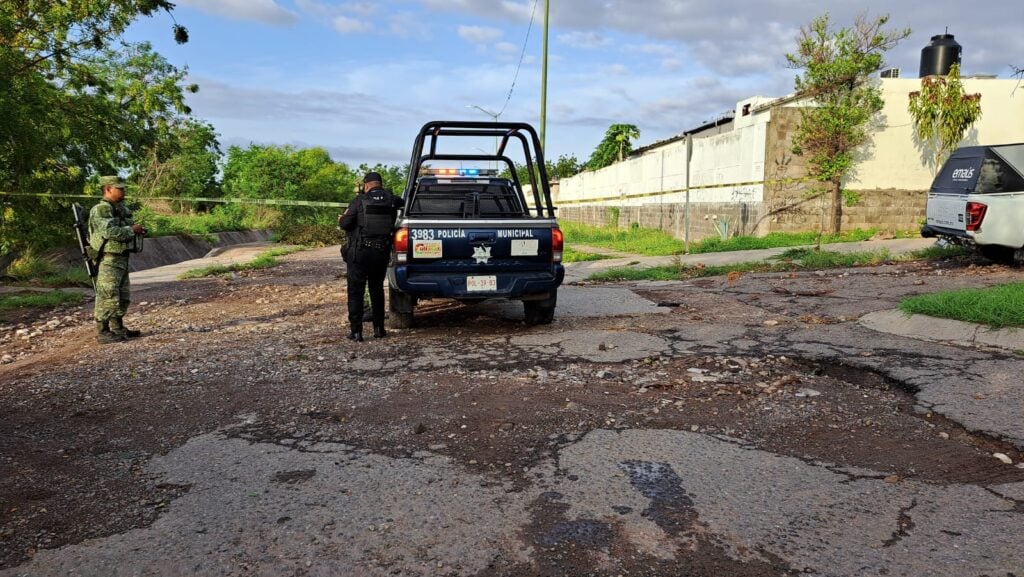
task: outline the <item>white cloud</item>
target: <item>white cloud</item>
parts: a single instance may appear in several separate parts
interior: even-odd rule
[[[468,42],[479,45],[489,44],[498,40],[504,33],[500,30],[495,28],[476,26],[459,25],[457,31],[459,37]]]
[[[619,76],[625,75],[629,72],[629,68],[625,65],[620,63],[608,65],[602,68],[602,73],[609,74]]]
[[[274,25],[291,25],[298,20],[298,14],[280,6],[273,0],[176,0],[177,4],[192,7],[205,12],[239,20],[249,20]]]
[[[558,35],[558,40],[567,45],[578,48],[591,49],[599,48],[610,44],[611,40],[596,32],[590,31],[573,31],[571,32]]]
[[[764,73],[785,66],[784,54],[795,50],[798,30],[819,15],[830,13],[833,23],[845,27],[851,26],[858,15],[866,11],[869,16],[890,14],[889,31],[911,26],[915,33],[885,56],[889,65],[917,71],[921,48],[926,46],[931,35],[943,33],[946,27],[963,46],[963,65],[965,73],[991,71],[1008,78],[1015,55],[1024,54],[1024,36],[1019,33],[1020,18],[1008,16],[1021,13],[1019,0],[993,0],[985,3],[985,10],[963,10],[959,4],[929,0],[865,0],[858,2],[838,0],[711,0],[563,0],[551,3],[551,29],[564,33],[613,30],[657,41],[670,41],[685,49],[695,63],[711,71],[728,76]],[[429,9],[463,14],[470,13],[493,20],[519,23],[529,19],[533,0],[418,0]],[[1004,18],[992,18],[992,14],[1005,14]]]
[[[364,32],[370,30],[371,26],[366,21],[341,15],[332,18],[332,27],[337,31],[343,34],[351,34]]]
[[[378,6],[372,3],[366,2],[351,2],[342,5],[341,8],[350,13],[365,17],[367,17],[377,13]]]

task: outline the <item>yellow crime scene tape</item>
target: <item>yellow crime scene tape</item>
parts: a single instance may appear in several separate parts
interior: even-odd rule
[[[187,198],[177,197],[133,197],[131,201],[141,202],[150,201],[192,202],[229,203],[281,206],[298,206],[319,207],[346,208],[348,203],[320,201],[289,200],[277,199],[222,198],[210,197],[191,197]],[[0,191],[0,196],[48,198],[70,198],[99,200],[103,197],[96,195],[53,193],[20,193]]]

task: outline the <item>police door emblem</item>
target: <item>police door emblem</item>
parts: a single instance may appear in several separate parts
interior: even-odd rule
[[[491,257],[491,247],[487,246],[475,246],[474,249],[473,258],[475,259],[477,264],[489,264],[489,260]]]

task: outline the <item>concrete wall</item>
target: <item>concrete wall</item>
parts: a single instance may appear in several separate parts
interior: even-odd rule
[[[680,239],[686,239],[685,205],[680,203],[633,205],[620,207],[591,205],[579,206],[570,205],[559,209],[559,218],[566,220],[598,226],[616,225],[624,229],[637,222],[642,227],[661,229]],[[690,242],[696,242],[704,238],[720,236],[715,226],[716,221],[728,221],[730,233],[751,234],[756,223],[763,219],[763,203],[690,203]],[[614,221],[614,210],[618,208],[618,221]]]
[[[216,233],[217,241],[213,243],[187,236],[170,236],[145,239],[144,249],[141,253],[133,254],[130,259],[130,267],[133,272],[157,267],[203,257],[215,248],[253,242],[267,241],[270,237],[271,231],[241,231]]]
[[[690,169],[691,239],[705,233],[717,234],[713,228],[704,229],[703,215],[723,214],[735,220],[732,229],[747,234],[765,234],[772,231],[813,230],[820,226],[826,206],[818,198],[809,198],[814,183],[807,181],[803,158],[792,154],[792,136],[799,119],[799,102],[758,110],[768,99],[756,97],[738,103],[731,132],[694,139],[691,163],[686,166],[685,140],[672,142],[606,168],[562,180],[557,204],[563,219],[583,218],[585,222],[604,223],[599,211],[576,210],[584,205],[621,207],[621,227],[636,221],[647,227],[654,222],[682,239],[675,206],[685,200],[686,171]],[[861,195],[859,203],[844,208],[843,228],[878,228],[886,230],[914,230],[924,217],[926,194],[933,177],[932,152],[915,142],[908,106],[910,92],[920,89],[920,79],[880,79],[885,105],[879,119],[879,127],[863,150],[844,187]],[[1017,90],[1018,80],[964,79],[965,91],[982,94],[982,118],[966,136],[964,145],[1024,142],[1024,90]],[[745,104],[750,104],[751,114],[743,115]]]
[[[692,171],[690,184],[691,202],[760,202],[763,196],[763,176],[765,152],[765,133],[770,114],[751,115],[736,123],[731,131],[694,140],[692,157],[688,166],[686,160],[686,140],[675,141],[597,171],[589,171],[561,180],[557,202],[560,207],[576,204],[630,206],[681,202],[685,200],[686,174],[688,169]]]

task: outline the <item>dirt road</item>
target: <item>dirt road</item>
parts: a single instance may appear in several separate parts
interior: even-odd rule
[[[416,328],[357,345],[344,339],[344,282],[335,249],[292,254],[277,268],[225,278],[156,284],[138,292],[130,321],[147,336],[118,346],[95,346],[84,309],[1,321],[0,396],[0,575],[740,575],[1024,575],[1024,470],[1017,466],[1024,458],[1024,358],[1008,350],[979,350],[882,334],[857,323],[861,315],[893,308],[903,295],[962,286],[983,286],[1024,278],[1021,270],[959,264],[905,264],[818,273],[754,275],[683,282],[563,287],[554,325],[526,328],[519,307],[430,305]]]

